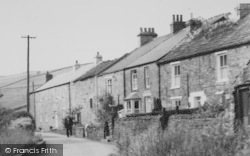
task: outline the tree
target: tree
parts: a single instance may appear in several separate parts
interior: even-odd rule
[[[113,96],[109,94],[108,94],[106,95],[105,95],[100,98],[99,99],[100,105],[101,105],[97,111],[97,118],[101,125],[104,129],[104,138],[106,138],[106,136],[109,136],[109,124],[108,124],[111,120],[112,130],[112,135],[114,131],[114,121],[117,116],[117,109],[118,109],[117,105],[114,104]]]

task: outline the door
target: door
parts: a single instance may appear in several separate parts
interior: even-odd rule
[[[55,129],[58,129],[58,115],[56,111],[54,113],[55,119],[54,117],[55,121]]]
[[[145,97],[145,103],[146,109],[146,113],[148,113],[152,112],[152,108],[151,101],[150,97]]]
[[[243,109],[243,122],[245,126],[248,126],[250,123],[250,113],[249,109],[250,107],[250,103],[249,103],[250,101],[249,96],[250,98],[249,93],[249,91],[248,90],[244,90],[243,92],[242,90],[241,97]]]

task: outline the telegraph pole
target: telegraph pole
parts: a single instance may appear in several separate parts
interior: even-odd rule
[[[29,112],[30,107],[30,103],[29,88],[29,80],[30,82],[29,77],[29,50],[30,42],[29,44],[30,40],[30,39],[34,39],[37,37],[32,37],[28,35],[26,36],[21,37],[23,38],[27,38],[27,112]]]

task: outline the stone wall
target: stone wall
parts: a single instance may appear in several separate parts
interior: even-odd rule
[[[71,85],[72,107],[72,109],[77,107],[80,106],[82,107],[81,112],[81,124],[85,125],[86,124],[96,124],[96,117],[95,112],[97,109],[96,89],[95,81],[96,81],[95,77],[91,78],[90,78],[83,81],[77,81],[76,83],[72,83]],[[92,98],[92,109],[90,102]]]
[[[171,73],[171,64],[169,63],[160,66],[161,74],[161,97],[163,106],[167,108],[171,107],[171,98],[177,97],[181,97],[181,101],[182,107],[187,108],[190,101],[190,97],[192,93],[199,92],[204,92],[206,99],[207,103],[215,104],[219,104],[223,103],[223,97],[222,95],[224,92],[227,103],[229,103],[228,107],[233,113],[233,97],[232,93],[236,85],[243,83],[243,69],[246,65],[250,58],[250,46],[244,46],[237,48],[224,51],[228,54],[229,78],[229,82],[217,82],[217,68],[216,55],[215,53],[202,56],[195,57],[188,59],[180,61],[181,79],[181,83],[180,88],[171,89],[171,80],[172,82]]]
[[[67,84],[62,86],[56,87],[42,91],[38,92],[35,94],[35,98],[36,102],[35,101],[36,111],[36,125],[37,129],[41,128],[46,131],[50,130],[50,126],[54,127],[52,128],[62,129],[64,128],[63,123],[63,118],[65,117],[67,112],[69,108],[69,87]]]
[[[110,79],[112,80],[112,91],[111,95],[113,96],[115,104],[121,104],[123,103],[124,95],[124,87],[123,82],[124,84],[123,77],[123,71],[119,71],[114,73],[109,74],[105,74],[105,75],[98,76],[98,96],[100,96],[104,95],[107,91],[107,80]]]
[[[114,138],[119,142],[123,142],[128,136],[126,135],[134,136],[141,133],[142,132],[146,130],[153,124],[158,122],[160,117],[161,116],[157,115],[155,116],[142,116],[134,117],[122,118],[118,119],[115,123]]]
[[[137,70],[137,76],[138,90],[135,92],[139,92],[138,93],[141,98],[142,107],[145,108],[145,104],[144,97],[150,97],[151,99],[152,107],[153,105],[154,98],[159,98],[159,78],[158,73],[159,69],[156,63],[152,63],[147,65],[141,66],[134,68],[129,69],[125,71],[126,91],[126,96],[128,96],[132,91],[133,93],[131,86],[132,88],[131,77],[131,71],[133,70]],[[149,78],[150,86],[148,90],[145,86],[145,80],[144,71],[145,67],[148,67],[149,69]]]

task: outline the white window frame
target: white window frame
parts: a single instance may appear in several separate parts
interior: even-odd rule
[[[200,106],[203,106],[205,103],[207,99],[206,95],[205,95],[204,91],[199,91],[197,92],[191,92],[189,98],[190,108],[197,108],[197,106],[195,106],[195,98],[200,97],[200,103],[201,101]]]
[[[229,81],[228,74],[228,68],[229,70],[228,61],[229,63],[228,59],[228,55],[227,51],[222,51],[224,52],[219,52],[215,54],[216,58],[216,64],[217,78],[217,82],[227,82]],[[222,70],[225,70],[227,76],[223,78],[222,76],[223,74],[222,75]],[[225,56],[226,56],[226,65],[225,62],[224,58],[222,59],[222,63],[221,61],[221,57],[222,57]]]
[[[153,109],[151,97],[149,96],[145,96],[144,99],[145,109],[145,113],[149,113],[152,112]],[[149,107],[147,107],[148,105],[150,108],[148,110],[150,111],[147,111],[147,109]],[[148,104],[149,102],[149,105]]]
[[[132,90],[134,91],[138,89],[138,79],[137,70],[131,70],[131,80]]]
[[[127,112],[125,113],[130,114],[132,114],[132,102],[130,100],[126,102],[126,104]]]
[[[45,122],[48,122],[48,117],[46,112],[45,115]]]
[[[175,96],[177,97],[172,97],[170,98],[171,102],[169,109],[175,110],[176,109],[176,105],[178,104],[180,109],[181,104],[182,96]]]
[[[176,62],[174,62],[170,64],[171,66],[171,81],[172,79],[171,83],[172,81],[171,85],[171,89],[173,89],[180,88],[181,78],[181,71],[180,66],[181,68],[180,63],[180,61]],[[179,66],[179,70],[176,70],[176,68],[178,68]]]
[[[134,109],[133,113],[137,114],[141,113],[141,105],[140,100],[133,100],[133,105]],[[138,101],[138,108],[136,110],[135,105],[135,101]]]
[[[148,67],[144,67],[144,75],[145,83],[145,87],[146,89],[150,88],[150,84],[149,79],[150,81],[149,71],[149,67],[147,66]]]
[[[42,113],[40,113],[39,117],[40,115],[40,122],[42,122]]]
[[[112,79],[107,79],[107,93],[112,94]]]

